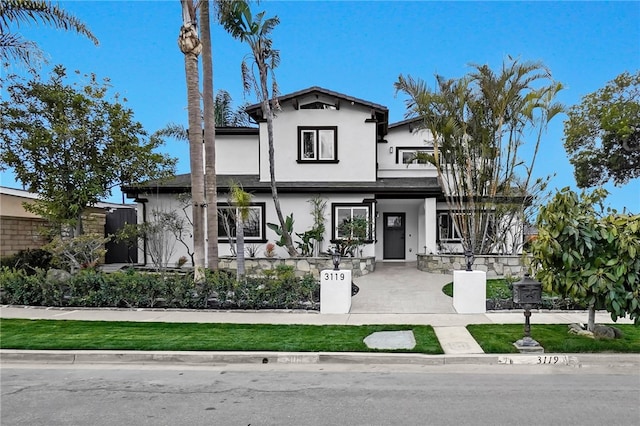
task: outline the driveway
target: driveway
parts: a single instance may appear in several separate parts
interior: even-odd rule
[[[352,281],[361,289],[352,299],[351,314],[373,313],[422,314],[455,313],[452,303],[453,299],[442,293],[442,286],[454,280],[452,275],[435,274],[419,271],[415,262],[377,262],[375,272],[356,278]]]

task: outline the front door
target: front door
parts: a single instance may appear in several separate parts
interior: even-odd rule
[[[383,259],[405,259],[405,213],[383,213],[384,228]]]

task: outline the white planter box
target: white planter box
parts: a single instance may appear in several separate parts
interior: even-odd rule
[[[352,289],[351,285],[352,281],[352,272],[349,270],[322,270],[320,274],[321,283],[320,294],[320,314],[344,314],[349,313],[351,306]]]
[[[482,271],[464,271],[458,270],[453,273],[454,277],[453,284],[453,305],[455,310],[460,314],[467,313],[486,313],[486,272]]]

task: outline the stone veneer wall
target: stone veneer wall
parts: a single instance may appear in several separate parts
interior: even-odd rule
[[[503,277],[507,276],[520,277],[523,275],[523,256],[476,255],[472,269],[486,272],[488,278]],[[466,269],[465,257],[462,255],[432,255],[418,254],[417,263],[419,270],[427,272],[448,274],[455,270],[462,270]]]
[[[299,258],[245,258],[245,269],[247,275],[260,275],[266,270],[271,270],[275,269],[277,265],[283,265],[292,266],[297,276],[301,276],[310,273],[319,280],[321,270],[329,269],[333,269],[332,259],[327,257],[301,257]],[[375,270],[375,257],[354,258],[347,257],[341,259],[340,268],[352,271],[352,277],[359,277],[367,274]],[[219,269],[237,270],[237,262],[235,257],[221,257],[219,260]]]

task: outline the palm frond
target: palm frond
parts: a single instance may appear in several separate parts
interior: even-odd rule
[[[59,6],[43,0],[4,0],[0,5],[0,30],[6,34],[11,23],[18,27],[24,23],[44,24],[67,31],[72,30],[86,37],[98,46],[99,41],[85,24],[77,18],[63,10]]]

